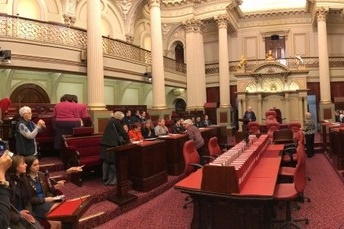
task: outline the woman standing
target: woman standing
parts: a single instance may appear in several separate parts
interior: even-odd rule
[[[303,130],[305,135],[306,143],[306,149],[307,157],[309,157],[309,158],[314,156],[314,141],[315,129],[315,125],[312,119],[311,114],[312,113],[306,112],[305,117],[304,129]]]
[[[101,148],[100,157],[103,161],[102,167],[103,171],[103,183],[106,185],[116,185],[117,183],[116,175],[115,156],[115,152],[107,152],[107,149],[127,143],[129,139],[127,132],[124,130],[122,121],[124,117],[124,113],[118,111],[113,113],[111,118],[109,120],[103,134],[101,142]]]
[[[32,117],[32,112],[30,107],[25,106],[19,109],[19,111],[20,116],[21,116],[17,123],[16,128],[15,141],[16,139],[16,151],[18,154],[26,156],[31,155],[38,155],[36,139],[37,134],[45,128],[45,123],[42,119],[38,120],[37,124],[31,121]]]

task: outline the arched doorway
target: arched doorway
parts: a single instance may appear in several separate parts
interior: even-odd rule
[[[30,84],[24,84],[15,89],[12,93],[10,97],[12,103],[50,103],[50,100],[48,95],[45,91],[44,89],[39,86],[38,85],[29,83]]]
[[[182,99],[178,98],[180,99],[176,99],[175,102],[175,110],[178,114],[180,112],[184,112],[186,109],[186,102]]]
[[[184,63],[184,48],[182,43],[178,42],[175,43],[177,43],[175,47],[175,58],[176,62],[180,63]]]

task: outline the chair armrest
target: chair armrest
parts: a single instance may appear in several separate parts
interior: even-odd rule
[[[203,168],[203,166],[199,164],[195,163],[189,163],[188,165],[192,166],[196,169]]]

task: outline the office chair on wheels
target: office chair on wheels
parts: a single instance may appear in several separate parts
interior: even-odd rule
[[[299,196],[303,194],[306,184],[306,170],[305,161],[302,157],[300,161],[297,165],[295,169],[295,173],[293,177],[293,183],[281,183],[276,185],[274,193],[274,200],[279,201],[285,201],[286,210],[285,219],[281,220],[272,220],[272,223],[282,223],[281,227],[291,228],[293,226],[296,228],[300,228],[296,222],[304,222],[309,225],[309,218],[293,219],[291,213],[291,202],[298,200]]]

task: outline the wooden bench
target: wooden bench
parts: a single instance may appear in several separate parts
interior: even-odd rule
[[[86,172],[94,172],[94,170],[101,165],[100,152],[100,145],[102,134],[95,134],[92,127],[79,127],[73,129],[73,135],[63,135],[64,146],[62,152],[62,159],[67,169],[72,166],[79,166],[84,165],[83,170],[84,170],[83,174],[72,174],[71,179],[72,182],[79,186],[82,186],[82,175]]]

